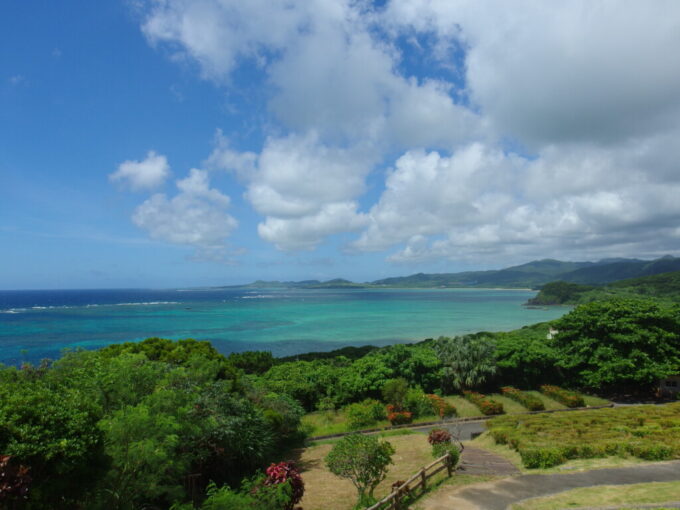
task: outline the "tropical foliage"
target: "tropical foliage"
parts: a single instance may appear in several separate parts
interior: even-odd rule
[[[434,349],[443,367],[443,376],[446,383],[456,390],[464,390],[473,388],[483,383],[496,373],[495,345],[488,337],[475,335],[466,335],[454,338],[440,337],[434,345]]]

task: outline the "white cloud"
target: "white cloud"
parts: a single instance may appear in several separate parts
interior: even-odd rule
[[[463,42],[466,46],[467,86],[472,98],[495,125],[500,135],[512,135],[529,144],[569,141],[594,141],[611,142],[665,128],[675,123],[680,109],[680,64],[676,56],[680,51],[680,4],[672,0],[649,2],[610,0],[599,1],[545,2],[522,0],[517,2],[454,0],[395,0],[390,3],[386,17],[407,33],[414,29],[434,33],[441,39]]]
[[[199,0],[153,0],[147,3],[143,30],[151,43],[169,50],[174,58],[197,64],[203,77],[229,90],[231,74],[242,65],[256,66],[264,78],[255,85],[266,88],[259,111],[267,111],[265,142],[256,152],[230,147],[221,138],[209,161],[212,166],[232,170],[245,186],[244,196],[263,218],[258,227],[259,236],[284,250],[304,250],[318,247],[328,236],[345,232],[360,232],[352,247],[356,251],[396,250],[390,260],[404,262],[441,258],[502,263],[524,257],[549,256],[583,258],[590,255],[653,255],[680,248],[676,226],[680,221],[680,174],[678,170],[680,121],[680,3],[670,0],[652,2],[589,0],[567,2],[446,0],[392,0],[382,9],[347,0],[273,1]],[[393,167],[375,189],[366,182],[384,161]],[[405,63],[406,44],[420,53],[424,61],[413,67]],[[362,211],[367,189],[379,199]],[[457,79],[443,70],[456,69]],[[454,52],[464,51],[463,63]]]
[[[371,153],[357,147],[352,150],[340,149],[327,146],[320,142],[315,134],[311,133],[305,136],[291,136],[284,138],[272,138],[267,141],[260,155],[232,151],[223,138],[218,138],[218,144],[209,161],[212,166],[234,171],[246,184],[245,196],[259,213],[265,216],[265,221],[258,226],[259,236],[284,250],[309,249],[317,246],[327,236],[337,233],[357,230],[366,224],[366,218],[357,211],[358,205],[353,199],[364,191],[364,180],[371,167]]]
[[[170,199],[164,194],[155,194],[143,203],[135,210],[132,219],[137,226],[147,231],[151,238],[175,244],[186,245],[196,247],[197,258],[210,259],[224,259],[229,253],[225,240],[237,226],[237,221],[225,211],[230,203],[230,198],[210,186],[207,171],[192,169],[188,177],[176,182],[179,193]]]
[[[162,185],[170,174],[170,167],[165,156],[157,154],[153,151],[149,151],[146,158],[141,161],[129,160],[120,164],[116,172],[109,175],[109,179],[113,182],[123,182],[131,189],[135,191],[152,189],[157,188]]]

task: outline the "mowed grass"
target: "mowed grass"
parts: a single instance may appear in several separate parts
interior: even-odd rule
[[[480,410],[473,404],[465,399],[461,396],[454,395],[444,397],[445,400],[456,407],[457,412],[457,416],[462,418],[469,417],[474,417],[483,416]]]
[[[555,495],[527,500],[511,506],[511,510],[555,510],[567,508],[600,507],[612,507],[618,505],[625,505],[663,503],[672,503],[680,500],[680,481],[674,482],[657,482],[627,485],[603,486],[575,489]]]
[[[533,395],[541,400],[544,404],[546,410],[555,410],[566,409],[566,406],[559,402],[539,392],[540,391],[526,391],[526,393]],[[586,397],[584,394],[584,401]]]
[[[523,413],[528,411],[528,409],[518,402],[514,400],[504,396],[500,394],[490,394],[489,397],[494,400],[502,404],[505,414],[516,414]]]

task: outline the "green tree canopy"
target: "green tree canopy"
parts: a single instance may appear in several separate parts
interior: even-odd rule
[[[623,386],[649,387],[660,379],[680,371],[680,307],[663,305],[650,300],[638,299],[616,299],[609,301],[597,302],[581,305],[554,323],[559,332],[554,339],[560,355],[559,365],[569,372],[575,385],[592,388]]]
[[[370,503],[373,498],[373,492],[377,485],[385,478],[395,450],[389,442],[380,440],[374,436],[359,434],[351,434],[339,440],[326,457],[326,464],[330,471],[340,477],[349,479],[356,486],[358,493],[358,505]]]

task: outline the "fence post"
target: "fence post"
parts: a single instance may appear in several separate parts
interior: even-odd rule
[[[424,467],[421,471],[422,487],[422,492],[424,493],[426,490],[426,482],[427,478],[426,473]]]
[[[447,457],[445,461],[446,463],[448,475],[450,478],[452,475],[452,467],[451,454],[449,453],[447,453]]]

